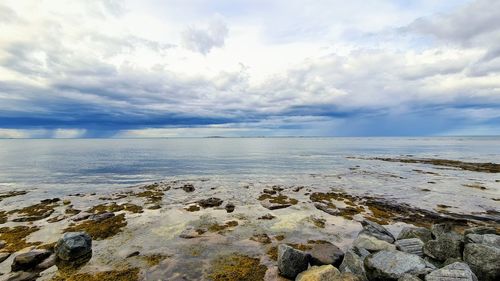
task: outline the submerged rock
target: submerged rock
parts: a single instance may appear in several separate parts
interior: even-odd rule
[[[301,272],[306,270],[308,267],[309,255],[302,251],[293,248],[285,244],[280,244],[278,247],[278,265],[279,273],[283,276],[288,278],[293,279]]]
[[[440,234],[436,240],[429,241],[424,245],[423,250],[424,254],[430,257],[439,261],[444,261],[449,258],[461,258],[462,256],[463,244],[464,246],[463,237],[459,234],[452,232],[448,233]]]
[[[410,239],[406,239],[396,240],[395,244],[398,250],[408,253],[413,254],[420,256],[423,256],[423,250],[424,242],[417,238],[408,238]]]
[[[433,271],[427,275],[426,274],[425,281],[442,281],[444,280],[449,281],[479,281],[475,275],[471,270],[467,264],[462,262],[455,262],[440,269]]]
[[[332,281],[336,280],[335,277],[340,274],[339,270],[333,266],[331,265],[324,265],[322,266],[313,266],[307,270],[302,272],[296,277],[295,281]]]
[[[464,261],[470,266],[472,270],[477,276],[481,281],[487,281],[500,280],[500,248],[495,247],[486,245],[484,244],[470,243],[465,246],[463,255],[464,257]]]
[[[225,209],[227,212],[228,213],[232,213],[235,209],[235,205],[231,203],[227,203],[225,207]]]
[[[330,243],[321,243],[319,244],[315,244],[308,252],[311,256],[310,261],[311,265],[328,265],[330,264],[336,267],[340,265],[344,256],[344,252],[339,248],[335,245]]]
[[[28,252],[20,254],[15,257],[11,266],[11,270],[14,271],[24,271],[33,269],[34,267],[40,263],[45,259],[51,255],[51,252],[47,250],[33,250]]]
[[[367,256],[364,262],[365,267],[369,280],[397,280],[407,273],[412,274],[418,274],[426,269],[426,263],[423,259],[416,255],[406,253],[398,251],[386,251],[384,250]]]
[[[350,272],[355,274],[360,277],[361,280],[366,281],[368,280],[366,276],[366,272],[364,266],[364,259],[371,253],[366,250],[361,248],[353,247],[346,252],[343,259],[342,263],[339,268],[341,272]]]
[[[223,202],[223,200],[214,197],[210,197],[210,198],[200,200],[197,202],[201,207],[206,208],[212,207],[216,207],[220,206]]]
[[[91,254],[92,250],[92,239],[87,233],[83,232],[68,232],[63,235],[58,241],[55,247],[55,252],[58,259],[65,261],[72,261]]]
[[[385,228],[377,223],[374,222],[369,220],[363,220],[361,223],[363,227],[363,230],[358,234],[364,234],[368,235],[373,236],[381,240],[383,240],[389,243],[393,243],[395,240],[394,236]]]
[[[432,240],[432,235],[431,231],[425,228],[421,227],[406,227],[402,229],[397,238],[398,240],[414,238],[417,238],[424,242],[424,243],[430,240]]]
[[[356,247],[365,249],[371,252],[379,251],[384,250],[396,250],[396,246],[385,241],[369,235],[361,234],[356,239],[352,244]]]
[[[180,188],[186,192],[189,192],[187,193],[195,191],[195,187],[191,184],[185,184]]]

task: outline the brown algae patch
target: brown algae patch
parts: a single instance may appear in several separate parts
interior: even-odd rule
[[[114,203],[106,204],[100,204],[95,206],[88,210],[88,212],[96,214],[102,214],[100,213],[110,212],[127,211],[133,213],[142,213],[144,209],[140,206],[130,203],[116,204],[118,203],[112,202]]]
[[[130,269],[117,270],[105,271],[93,273],[79,273],[67,276],[54,276],[51,281],[134,281],[139,280],[139,268],[128,268]]]
[[[209,226],[208,229],[211,232],[221,232],[229,228],[235,227],[238,226],[238,222],[233,220],[234,221],[229,221],[222,225],[216,223]]]
[[[27,194],[27,191],[12,191],[5,193],[1,193],[0,196],[0,201],[1,201],[6,198],[17,196],[23,195]]]
[[[3,224],[7,222],[8,221],[8,217],[7,212],[3,211],[0,211],[0,224]]]
[[[153,255],[140,256],[146,263],[149,267],[152,267],[157,265],[162,261],[168,258],[169,258],[169,256],[160,254],[151,254]]]
[[[190,205],[189,207],[185,208],[186,211],[193,212],[201,210],[199,209],[201,208],[197,205]]]
[[[246,281],[263,280],[268,267],[261,265],[259,259],[237,254],[230,255],[221,257],[214,260],[211,265],[211,270],[208,276],[208,279],[214,281]]]
[[[455,160],[439,159],[421,158],[388,158],[376,157],[374,158],[361,158],[359,159],[372,160],[377,160],[390,162],[413,163],[429,164],[438,166],[442,166],[461,169],[463,170],[479,172],[494,173],[500,173],[500,164],[492,163],[484,163],[466,162]]]
[[[84,231],[88,233],[93,239],[100,240],[108,238],[113,236],[117,234],[123,230],[121,229],[127,225],[125,214],[121,214],[99,221],[88,220],[76,225],[70,226],[63,231],[68,232]]]
[[[32,233],[38,231],[40,228],[36,226],[29,227],[27,226],[17,226],[12,228],[6,227],[0,228],[0,240],[4,240],[6,244],[5,248],[3,250],[11,252],[16,252],[27,247],[34,246],[41,244],[40,242],[26,242],[26,237]]]
[[[54,211],[54,208],[59,204],[55,204],[61,199],[57,198],[53,198],[55,199],[50,199],[42,200],[40,203],[22,208],[23,209],[18,209],[7,212],[10,214],[18,214],[20,217],[13,219],[13,221],[18,222],[27,222],[39,220],[49,217]]]
[[[357,204],[359,199],[359,198],[350,195],[342,192],[333,192],[325,193],[315,192],[310,195],[311,201],[316,203],[315,206],[316,208],[325,212],[331,215],[344,217],[346,219],[352,220],[354,215],[361,213],[365,211],[364,207]],[[336,206],[340,203],[347,206],[342,208]]]

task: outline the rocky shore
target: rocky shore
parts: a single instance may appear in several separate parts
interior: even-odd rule
[[[218,281],[237,280],[453,280],[498,280],[500,214],[495,207],[499,181],[473,169],[469,173],[478,173],[457,179],[455,170],[442,170],[411,166],[400,175],[363,166],[364,160],[354,160],[355,165],[334,175],[310,175],[301,182],[293,179],[293,185],[276,178],[271,181],[227,182],[215,178],[197,178],[177,179],[104,191],[73,192],[55,197],[37,190],[17,190],[0,193],[0,280],[18,281],[27,280],[67,281],[204,280]],[[405,184],[410,174],[413,187],[404,186],[413,193],[414,203],[403,202],[384,192],[367,193],[351,187],[368,183],[382,188]],[[449,185],[451,190],[459,189],[476,197],[471,211],[455,202],[437,186]],[[400,162],[372,160],[392,165]],[[485,189],[466,187],[476,183]]]

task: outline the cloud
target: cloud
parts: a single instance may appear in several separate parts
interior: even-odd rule
[[[343,12],[332,12],[327,2],[317,1],[308,9],[299,8],[298,3],[274,2],[268,6],[243,1],[240,8],[249,12],[229,9],[235,5],[180,5],[183,17],[174,14],[162,5],[132,2],[96,1],[75,2],[75,6],[59,5],[55,2],[23,1],[8,1],[5,10],[16,19],[1,23],[4,36],[0,39],[0,121],[2,136],[41,137],[116,137],[224,135],[233,136],[290,135],[429,135],[463,132],[463,128],[498,127],[500,112],[500,51],[490,38],[498,33],[492,15],[500,9],[485,9],[495,3],[481,0],[458,6],[438,4],[434,1],[415,1],[406,5],[376,1],[354,2],[338,8]],[[483,12],[487,13],[483,19],[471,18],[470,27],[462,19]],[[376,13],[360,8],[362,3],[380,10]],[[349,22],[349,12],[357,10],[356,21]],[[428,41],[427,35],[434,36],[440,40]],[[193,23],[200,24],[185,29]]]
[[[184,46],[188,49],[197,52],[199,52],[205,55],[215,48],[224,46],[225,41],[228,34],[229,30],[226,24],[220,19],[214,19],[209,23],[207,28],[203,29],[203,28],[190,27],[185,30],[182,35],[183,41]]]

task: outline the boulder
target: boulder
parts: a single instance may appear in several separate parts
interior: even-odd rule
[[[51,254],[50,256],[37,265],[35,269],[41,271],[45,270],[55,265],[56,257],[56,255],[55,254]]]
[[[367,281],[366,273],[364,266],[364,258],[370,254],[366,249],[361,248],[353,247],[346,252],[343,259],[342,263],[339,268],[341,272],[350,272],[360,277],[360,280]]]
[[[337,275],[335,276],[334,281],[360,281],[364,280],[359,276],[349,272],[344,272]]]
[[[210,197],[210,198],[200,200],[197,202],[201,207],[206,208],[212,207],[216,207],[220,206],[223,202],[223,200],[214,197]]]
[[[322,266],[313,266],[307,270],[302,272],[296,277],[295,281],[333,281],[335,280],[335,276],[340,274],[339,270],[333,266],[331,265],[324,265]]]
[[[283,276],[290,279],[294,279],[297,275],[308,268],[309,255],[303,251],[297,250],[285,244],[280,244],[278,247],[278,265],[279,273]]]
[[[480,227],[475,227],[468,229],[467,228],[464,232],[464,236],[466,236],[469,234],[477,234],[481,235],[486,234],[497,234],[497,232],[495,228],[494,227],[478,226]]]
[[[191,192],[195,191],[195,187],[191,184],[185,184],[180,188],[183,190],[188,193]]]
[[[397,239],[399,240],[413,238],[417,238],[424,242],[424,243],[430,240],[432,240],[432,235],[431,231],[425,228],[421,227],[404,227],[399,234]]]
[[[476,234],[469,234],[465,236],[465,244],[472,243],[484,244],[486,245],[495,247],[500,248],[500,235],[492,234],[482,234],[484,235]]]
[[[226,204],[225,209],[227,212],[228,213],[232,213],[235,209],[235,205],[231,203],[227,203],[229,204]]]
[[[405,274],[419,274],[426,269],[426,262],[419,256],[398,251],[388,251],[384,250],[370,255],[366,257],[364,263],[367,276],[369,280],[397,280]]]
[[[403,252],[414,254],[419,256],[423,256],[423,248],[424,242],[417,238],[408,238],[410,239],[405,239],[397,240],[395,243],[397,249]]]
[[[58,259],[65,261],[70,261],[77,260],[82,257],[89,255],[91,255],[92,249],[92,239],[87,233],[83,232],[68,232],[63,235],[58,241],[55,247],[55,252]]]
[[[440,234],[436,240],[431,240],[424,244],[423,250],[424,254],[430,257],[439,261],[444,261],[449,258],[462,258],[463,242],[463,236],[453,232],[448,233]]]
[[[421,279],[413,275],[409,274],[405,274],[400,278],[399,277],[398,281],[422,281]]]
[[[339,248],[333,244],[329,243],[320,243],[322,244],[317,244],[313,246],[311,250],[308,251],[311,257],[310,260],[311,265],[326,265],[330,264],[336,267],[340,265],[344,256],[344,252]]]
[[[433,271],[424,277],[426,281],[444,281],[442,280],[451,281],[479,281],[475,275],[471,270],[467,264],[462,262],[455,262],[440,269]]]
[[[383,240],[389,243],[393,243],[395,240],[394,236],[385,228],[382,226],[374,222],[367,220],[363,220],[361,223],[363,227],[363,230],[358,234],[364,234],[368,235],[373,236],[381,240]]]
[[[376,237],[363,234],[360,234],[353,243],[354,247],[362,248],[372,252],[383,250],[396,250],[396,246],[387,242],[383,240],[377,239]]]
[[[6,259],[10,257],[11,253],[5,252],[0,252],[0,263],[1,263],[6,260]]]
[[[431,232],[434,238],[436,238],[443,234],[447,233],[452,232],[452,225],[447,223],[443,223],[439,224],[436,224],[432,225],[431,230]]]
[[[470,243],[465,246],[463,257],[464,255],[464,260],[481,281],[487,281],[500,280],[500,248],[495,247],[486,245],[484,244]]]
[[[17,272],[13,272],[6,276],[4,280],[3,278],[2,280],[7,281],[32,281],[37,280],[38,276],[39,278],[39,273],[35,272],[28,272],[21,271]]]
[[[14,271],[24,271],[33,269],[33,268],[44,260],[51,255],[51,251],[47,250],[33,250],[28,252],[19,254],[15,257],[11,266],[11,270]]]

